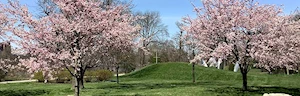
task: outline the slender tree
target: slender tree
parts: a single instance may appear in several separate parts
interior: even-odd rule
[[[185,61],[185,57],[187,56],[184,56],[184,43],[185,45],[184,38],[185,34],[184,33],[184,29],[183,31],[182,26],[184,26],[182,23],[178,22],[176,22],[177,27],[180,29],[179,33],[177,33],[175,38],[173,38],[177,41],[178,45],[178,61],[181,62]]]

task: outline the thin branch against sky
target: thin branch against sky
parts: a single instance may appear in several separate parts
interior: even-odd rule
[[[193,17],[194,15],[192,3],[196,5],[194,6],[200,7],[202,6],[201,1],[202,0],[132,0],[134,5],[135,5],[134,10],[135,11],[156,11],[160,12],[162,20],[163,23],[168,26],[168,30],[170,34],[170,37],[174,36],[179,30],[175,24],[177,21],[181,21],[181,18],[188,15]],[[283,10],[285,14],[289,14],[291,13],[299,7],[300,7],[300,4],[298,0],[255,0],[257,1],[261,4],[270,4],[283,5]],[[26,4],[31,12],[38,14],[37,9],[38,9],[37,0],[20,0],[21,5],[22,4]],[[7,2],[4,0],[0,2]]]

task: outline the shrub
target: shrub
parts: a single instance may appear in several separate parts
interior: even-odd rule
[[[113,73],[111,71],[107,70],[97,70],[96,72],[97,80],[102,81],[108,80],[113,77]]]
[[[34,77],[33,78],[38,80],[38,82],[44,82],[44,77],[42,71],[40,71],[35,73],[34,72]]]
[[[86,71],[84,79],[87,83],[88,82],[103,81],[108,80],[113,77],[113,73],[111,71],[107,70],[89,70],[87,71]]]
[[[56,75],[55,73],[53,77],[56,78],[56,83],[65,83],[71,81],[72,77],[70,73],[66,70],[62,71],[59,71]]]
[[[6,75],[6,73],[4,71],[0,70],[0,81],[3,81],[5,79]]]
[[[84,79],[86,82],[92,82],[93,78],[97,77],[95,76],[93,71],[86,71]]]

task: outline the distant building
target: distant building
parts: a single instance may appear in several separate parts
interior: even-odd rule
[[[11,53],[11,46],[9,42],[4,42],[0,43],[0,58],[7,59],[13,57]]]

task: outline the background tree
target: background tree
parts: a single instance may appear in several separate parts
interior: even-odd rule
[[[40,18],[45,16],[49,16],[51,13],[56,12],[60,12],[59,8],[58,7],[53,1],[54,0],[38,0],[37,4],[38,6],[38,10],[40,13],[39,12],[38,17],[40,17]]]
[[[177,27],[181,30],[177,33],[176,34],[173,38],[173,40],[177,43],[175,44],[178,49],[177,54],[178,54],[177,61],[178,62],[188,62],[187,53],[185,49],[186,48],[185,44],[186,46],[185,38],[186,34],[185,34],[183,29],[181,28],[185,25],[182,24],[184,23],[176,22]]]
[[[167,26],[163,24],[162,23],[160,16],[158,12],[148,11],[144,12],[138,12],[137,11],[136,16],[140,16],[143,17],[135,22],[141,27],[140,33],[141,35],[140,39],[141,38],[143,39],[142,46],[146,49],[148,50],[149,45],[154,42],[157,41],[163,37],[168,35],[167,28]],[[140,50],[139,49],[139,53],[141,54],[140,62],[142,68],[143,65],[144,67],[146,63],[146,55],[144,51]]]

